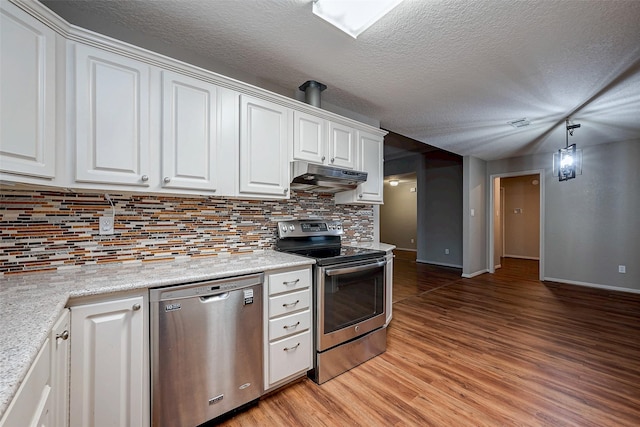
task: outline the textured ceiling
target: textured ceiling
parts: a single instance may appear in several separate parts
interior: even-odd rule
[[[311,14],[312,0],[217,0],[55,1],[43,2],[72,23],[193,62],[193,58],[201,58],[204,63],[217,64],[214,70],[246,81],[248,76],[268,87],[290,88],[289,97],[305,80],[314,79],[329,86],[322,96],[327,103],[379,120],[382,128],[455,153],[489,160],[557,150],[565,143],[564,119],[568,116],[582,125],[569,140],[579,146],[630,140],[640,141],[640,0],[527,0],[523,1],[483,0],[406,0],[355,40]],[[516,130],[505,123],[525,117],[533,124]]]

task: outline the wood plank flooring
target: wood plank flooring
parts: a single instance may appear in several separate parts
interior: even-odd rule
[[[537,281],[537,261],[505,259],[496,274],[486,274],[470,279],[460,279],[460,270],[416,264],[410,257],[396,257],[394,277],[394,317],[388,331],[388,348],[385,353],[320,386],[309,380],[303,380],[261,400],[258,405],[224,422],[226,426],[640,426],[640,295]]]

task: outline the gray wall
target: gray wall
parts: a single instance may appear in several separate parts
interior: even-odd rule
[[[487,229],[488,224],[487,205],[489,194],[488,184],[487,165],[485,161],[466,155],[463,159],[463,270],[462,277],[471,277],[488,271],[487,264],[488,260]]]
[[[462,268],[462,220],[463,216],[462,195],[462,165],[458,159],[431,157],[425,154],[418,176],[419,187],[418,202],[418,246],[417,261],[427,263]],[[445,249],[449,249],[449,254],[445,254]]]
[[[560,182],[552,174],[552,153],[487,162],[487,175],[539,169],[545,169],[545,185],[544,272],[545,280],[557,280],[570,283],[640,290],[640,141],[630,141],[583,147],[583,174],[572,180]],[[626,265],[626,274],[618,274],[618,265]],[[475,236],[466,234],[472,242]]]

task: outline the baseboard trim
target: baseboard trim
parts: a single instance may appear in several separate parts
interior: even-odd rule
[[[494,266],[494,270],[496,269],[500,269],[502,267],[501,264],[496,265]]]
[[[521,259],[532,260],[538,260],[538,262],[540,258],[538,257],[531,257],[527,256],[513,255],[506,254],[502,257],[511,258]]]
[[[433,265],[445,267],[460,268],[462,268],[462,265],[444,263],[432,261],[417,259],[416,258],[416,262],[420,263]]]
[[[415,249],[403,248],[397,247],[393,250],[399,250],[411,252],[417,252],[417,249]]]
[[[462,274],[462,277],[465,278],[472,278],[477,276],[488,272],[488,269],[484,269],[473,273],[467,274]]]
[[[636,289],[614,286],[598,284],[586,282],[576,281],[556,278],[548,277],[544,277],[543,281],[548,281],[561,283],[586,287],[603,289],[608,290],[626,292],[631,293],[640,294],[640,289]]]

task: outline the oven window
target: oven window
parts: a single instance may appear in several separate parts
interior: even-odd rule
[[[324,292],[324,335],[358,323],[383,313],[384,309],[384,266],[345,274],[325,275]]]

